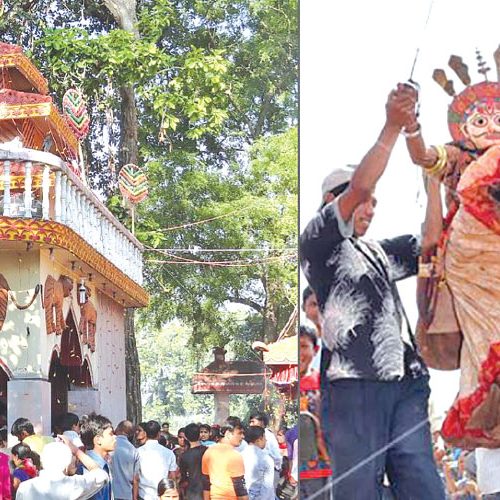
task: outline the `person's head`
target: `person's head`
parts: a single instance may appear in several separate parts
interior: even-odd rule
[[[266,413],[262,412],[255,412],[250,415],[249,420],[249,425],[252,426],[259,426],[263,428],[267,427],[269,423],[269,418]]]
[[[135,441],[137,445],[141,445],[145,443],[147,439],[146,432],[145,433],[146,422],[141,422],[136,426],[135,431],[134,438],[135,436]]]
[[[11,428],[11,434],[16,437],[21,441],[27,437],[34,434],[34,430],[33,425],[27,418],[22,418],[22,417],[15,420]]]
[[[200,424],[199,428],[199,432],[200,434],[199,439],[202,441],[206,441],[210,439],[211,435],[211,429],[210,425],[206,424]]]
[[[318,351],[319,347],[317,344],[317,339],[316,332],[310,327],[306,325],[300,325],[299,332],[299,346],[300,368],[300,374],[302,375],[306,373],[314,357]]]
[[[161,431],[164,433],[169,433],[169,423],[167,422],[163,422],[165,423],[162,423],[161,427]]]
[[[11,449],[11,453],[12,461],[16,467],[22,464],[23,460],[33,457],[32,456],[31,448],[29,446],[22,443],[18,443]]]
[[[355,170],[356,166],[349,165],[335,169],[324,179],[322,186],[323,206],[333,201],[349,188],[350,182]],[[362,236],[367,232],[372,220],[377,202],[373,192],[368,199],[359,205],[355,210],[353,215],[354,233],[355,236]]]
[[[219,442],[222,436],[221,432],[221,428],[219,425],[215,424],[212,426],[211,427],[211,431],[210,435],[214,442]]]
[[[276,436],[278,443],[285,443],[286,441],[286,433],[288,430],[289,429],[285,426],[281,426],[283,427],[280,427],[276,435]]]
[[[226,443],[236,447],[240,446],[245,434],[243,425],[238,417],[234,417],[230,416],[225,420],[224,425],[221,426],[220,431],[221,437],[221,441],[225,441]]]
[[[179,494],[176,488],[174,480],[164,478],[160,481],[157,487],[158,496],[160,500],[173,499],[179,499]]]
[[[180,447],[184,447],[186,444],[185,428],[182,428],[178,430],[177,435],[178,443]]]
[[[98,453],[104,454],[112,451],[115,449],[116,439],[111,421],[106,417],[92,413],[82,422],[81,429],[81,439],[87,449],[94,450]]]
[[[192,423],[187,425],[184,429],[185,438],[190,442],[188,443],[194,443],[199,441],[200,440],[201,426],[195,423]]]
[[[80,419],[76,414],[72,413],[66,413],[62,415],[59,422],[61,431],[73,431],[79,433],[80,431]]]
[[[263,427],[250,425],[245,431],[245,439],[249,444],[253,444],[261,449],[264,449],[266,445],[265,429]]]
[[[8,433],[6,428],[2,428],[1,430],[0,428],[0,448],[4,448],[7,447],[8,437]]]
[[[45,445],[41,454],[41,463],[44,470],[57,472],[66,471],[71,465],[73,457],[70,448],[61,442],[53,442]]]
[[[146,423],[144,428],[148,440],[158,440],[161,428],[159,423],[157,421],[151,420],[147,422]]]
[[[122,420],[117,426],[115,430],[115,435],[119,435],[126,436],[128,440],[132,440],[132,439],[134,435],[134,426],[132,422],[128,420]]]
[[[302,307],[304,311],[307,318],[312,321],[315,325],[319,325],[321,323],[320,318],[320,314],[316,294],[309,285],[304,290],[302,296]]]

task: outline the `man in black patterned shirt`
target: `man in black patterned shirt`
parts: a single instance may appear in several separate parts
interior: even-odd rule
[[[418,355],[411,334],[405,343],[402,337],[403,308],[394,281],[416,274],[419,245],[415,237],[408,235],[377,243],[362,239],[372,220],[376,204],[374,189],[387,164],[391,152],[402,127],[408,121],[413,104],[413,97],[400,85],[389,97],[386,107],[386,122],[375,145],[371,148],[357,168],[337,169],[326,178],[323,185],[323,205],[300,238],[301,264],[305,275],[316,294],[323,320],[321,374],[322,398],[322,422],[334,472],[334,500],[374,500],[382,497],[384,474],[389,477],[395,498],[403,500],[444,500],[444,493],[433,459],[427,410],[429,391],[427,370]]]

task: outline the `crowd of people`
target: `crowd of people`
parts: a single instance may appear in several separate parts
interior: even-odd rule
[[[81,418],[70,412],[55,421],[53,436],[45,436],[35,433],[33,425],[27,418],[18,418],[11,427],[11,433],[19,442],[11,448],[7,448],[7,429],[2,430],[3,447],[0,451],[0,500],[57,500],[80,499],[111,500],[156,500],[160,499],[201,500],[268,500],[297,498],[297,457],[297,430],[282,427],[276,434],[270,430],[268,415],[262,412],[251,413],[246,426],[239,417],[230,417],[220,426],[201,423],[191,423],[178,430],[176,436],[170,433],[169,424],[152,420],[134,425],[126,419],[114,427],[108,418],[94,413]]]

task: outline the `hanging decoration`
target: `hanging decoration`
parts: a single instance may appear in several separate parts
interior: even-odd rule
[[[81,146],[82,141],[86,138],[89,132],[90,124],[90,120],[82,92],[76,89],[68,89],[64,95],[63,100],[63,109],[65,120],[79,141],[79,146],[78,150],[80,165],[80,169],[84,181],[86,181],[86,174],[83,162],[83,154]]]
[[[130,204],[132,220],[132,233],[135,233],[135,205],[144,200],[148,195],[148,181],[146,176],[141,168],[134,164],[128,164],[123,166],[118,175],[118,183],[120,191],[125,200]]]
[[[83,95],[79,90],[73,89],[68,89],[64,95],[63,100],[63,108],[65,119],[69,126],[80,141],[84,140],[87,136],[89,132],[90,120],[84,100]]]

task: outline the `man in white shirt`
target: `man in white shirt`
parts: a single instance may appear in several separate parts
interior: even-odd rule
[[[274,473],[274,463],[272,459],[264,449],[266,445],[265,430],[259,426],[249,426],[245,432],[245,439],[249,445],[245,448],[241,454],[244,462],[245,477],[245,481],[248,491],[249,500],[275,500]]]
[[[273,432],[269,429],[267,427],[269,423],[269,417],[263,412],[256,412],[251,415],[249,419],[249,426],[258,426],[265,429],[266,446],[265,449],[274,462],[275,476],[275,486],[277,485],[282,465],[282,457],[277,440]]]
[[[65,436],[60,436],[64,442],[55,442],[46,444],[41,455],[42,469],[39,476],[21,483],[17,491],[16,500],[81,500],[88,499],[105,486],[109,480],[108,474],[90,457],[77,447]],[[73,455],[82,462],[89,472],[84,475],[75,475],[69,476],[65,474],[72,464]]]
[[[139,500],[157,500],[158,497],[157,492],[158,483],[165,478],[175,479],[177,470],[176,458],[172,451],[158,443],[158,439],[160,435],[161,427],[157,421],[150,421],[145,424],[144,429],[146,433],[147,439],[146,443],[138,449],[140,470],[139,475]]]

